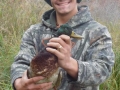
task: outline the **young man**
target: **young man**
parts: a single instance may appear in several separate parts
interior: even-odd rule
[[[16,57],[14,62],[11,67],[11,73],[12,83],[15,89],[18,90],[48,90],[51,88],[52,84],[51,82],[47,83],[38,84],[34,84],[38,81],[43,79],[43,77],[41,76],[28,79],[26,72],[29,66],[32,59],[35,55],[36,53],[42,49],[41,40],[42,39],[48,38],[50,37],[52,33],[56,31],[56,29],[60,27],[60,25],[67,24],[72,27],[77,34],[81,35],[85,38],[84,39],[76,41],[74,47],[71,48],[71,41],[70,37],[66,35],[62,35],[57,38],[53,38],[49,40],[48,46],[51,46],[57,48],[61,47],[59,51],[55,49],[51,48],[47,48],[47,52],[48,51],[54,54],[58,57],[58,62],[59,66],[63,69],[63,75],[62,82],[58,90],[99,90],[99,85],[107,79],[111,73],[112,69],[112,67],[114,64],[114,54],[112,48],[112,44],[111,37],[106,27],[93,20],[89,11],[88,10],[87,6],[77,6],[77,4],[82,0],[46,0],[47,3],[53,7],[53,9],[48,11],[44,13],[42,21],[42,23],[40,24],[33,25],[24,33],[22,41],[20,50],[17,56]]]

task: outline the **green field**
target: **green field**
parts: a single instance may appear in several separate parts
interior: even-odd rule
[[[21,40],[21,38],[25,30],[32,24],[34,24],[40,22],[41,18],[42,15],[45,10],[50,9],[50,6],[46,5],[44,1],[40,0],[35,0],[37,2],[34,2],[34,0],[1,0],[0,1],[0,90],[12,90],[12,88],[10,84],[10,67],[13,61],[14,61],[14,57],[17,53],[18,52]],[[94,5],[94,3],[89,3],[88,5],[90,6],[92,14],[95,19],[101,23],[107,26],[111,34],[113,41],[113,49],[115,53],[116,58],[115,59],[115,64],[113,68],[113,71],[110,78],[104,83],[101,85],[100,90],[120,90],[120,40],[120,16],[119,12],[117,12],[117,10],[120,11],[120,8],[115,2],[113,6],[111,5],[114,3],[108,3],[108,5],[105,10],[105,6],[101,8],[93,7],[90,5]],[[113,1],[111,0],[106,0],[109,1]],[[83,2],[84,4],[87,2]],[[111,6],[113,10],[111,10]],[[96,0],[91,0],[94,1]],[[115,12],[112,12],[113,11]]]

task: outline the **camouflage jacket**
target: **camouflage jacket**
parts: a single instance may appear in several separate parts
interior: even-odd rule
[[[62,82],[58,90],[99,90],[99,85],[107,79],[110,75],[112,70],[112,66],[114,65],[114,54],[112,48],[112,42],[111,37],[109,33],[107,28],[94,20],[93,20],[87,6],[82,6],[78,7],[78,13],[71,18],[67,23],[68,24],[73,28],[76,33],[83,36],[85,38],[81,40],[78,40],[70,39],[75,42],[75,44],[73,48],[71,53],[73,58],[74,58],[77,60],[79,68],[77,80],[71,79],[73,78],[69,76],[66,71],[63,70],[63,75]],[[14,83],[15,79],[16,79],[22,76],[23,72],[28,68],[32,59],[35,55],[36,53],[42,49],[43,45],[41,44],[41,40],[46,38],[51,37],[52,33],[54,33],[56,30],[56,26],[55,13],[54,9],[53,9],[44,13],[41,23],[33,25],[24,33],[21,44],[19,53],[16,55],[15,60],[12,65],[11,68],[11,78],[12,84]]]

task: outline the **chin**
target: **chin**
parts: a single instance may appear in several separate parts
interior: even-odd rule
[[[62,12],[58,12],[58,14],[65,15],[72,13],[69,11],[60,11]]]
[[[70,8],[64,8],[56,10],[59,14],[66,14],[71,12]]]

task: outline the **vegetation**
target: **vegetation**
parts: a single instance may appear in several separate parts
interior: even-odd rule
[[[51,7],[46,4],[45,4],[44,0],[0,0],[0,90],[12,90],[12,88],[10,84],[10,67],[13,61],[14,61],[14,57],[17,53],[19,49],[21,38],[23,34],[24,31],[32,24],[34,24],[40,22],[43,12],[51,8]],[[82,4],[88,4],[90,7],[92,14],[96,20],[103,24],[107,26],[112,36],[113,42],[113,47],[115,54],[116,57],[115,62],[116,60],[111,76],[106,82],[101,85],[100,90],[120,90],[120,66],[120,40],[119,42],[120,34],[120,16],[119,18],[120,12],[120,8],[118,4],[119,0],[96,0],[92,0],[86,1],[88,0],[83,0]],[[102,7],[100,6],[103,5]]]

